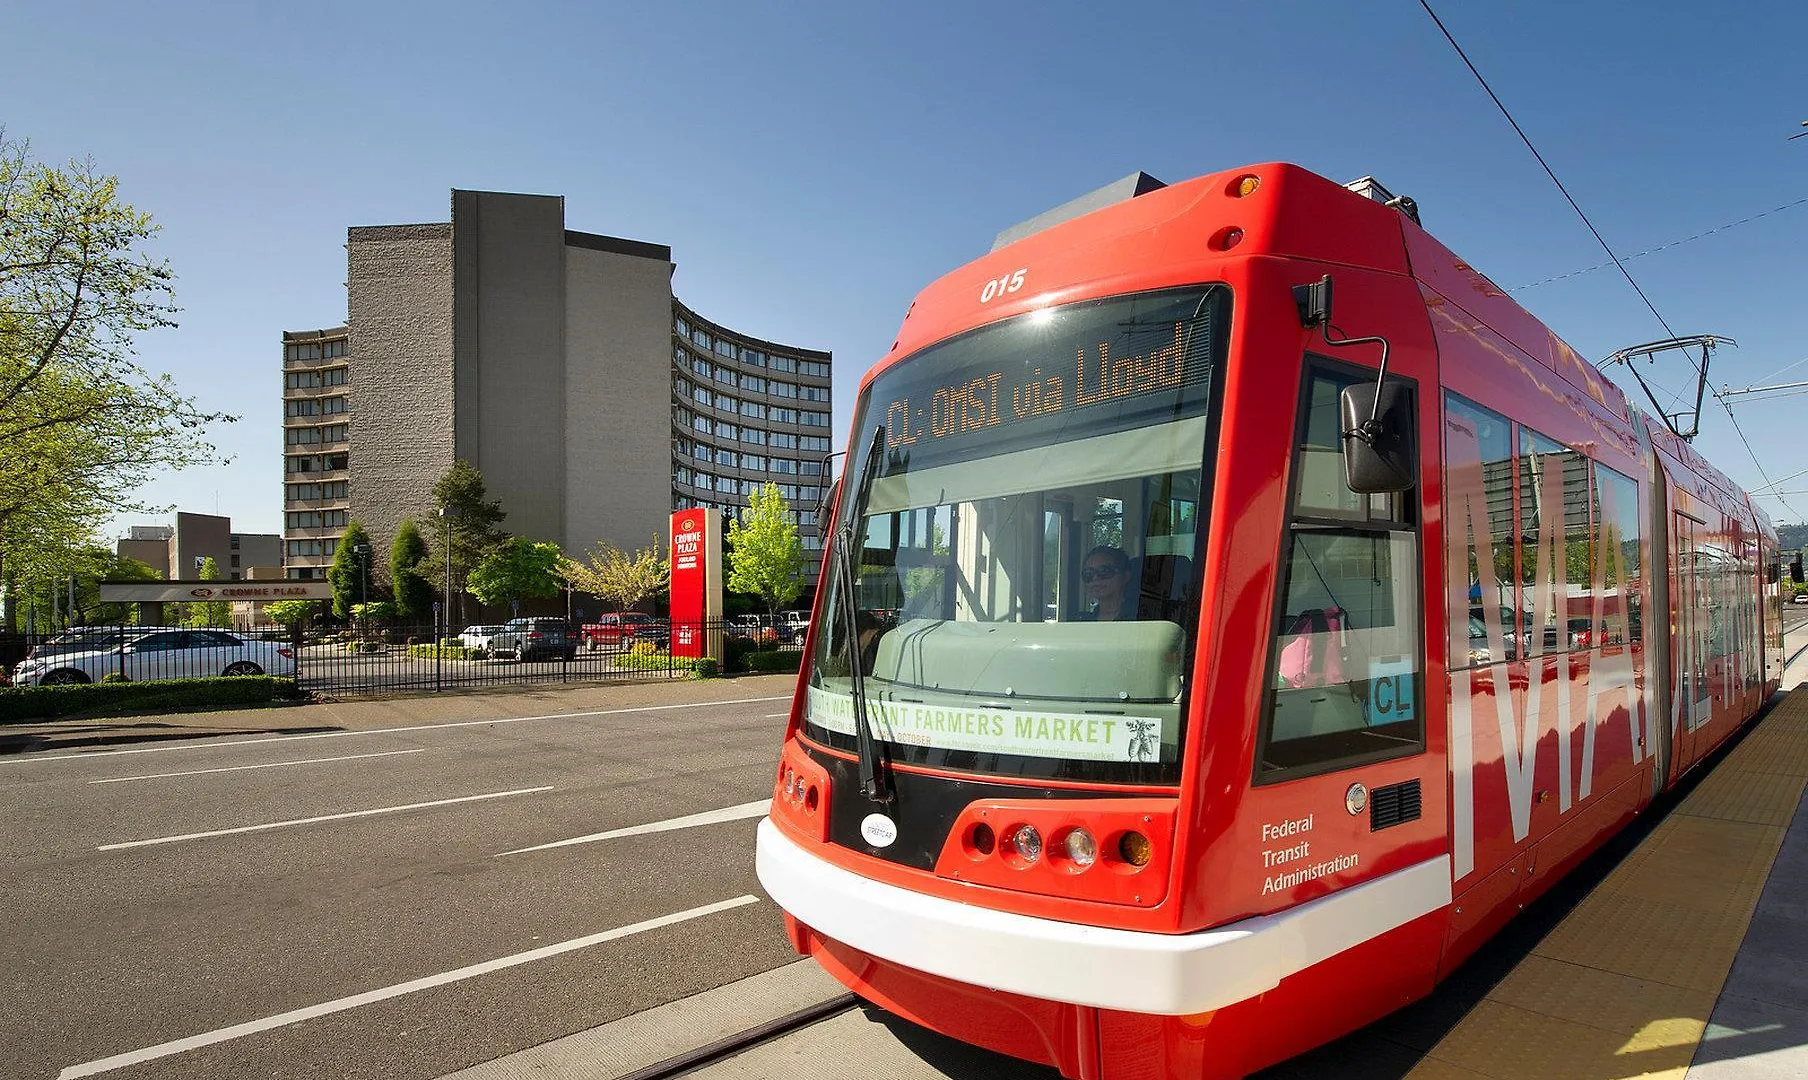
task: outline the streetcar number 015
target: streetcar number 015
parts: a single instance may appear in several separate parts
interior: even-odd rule
[[[1027,268],[1021,268],[1008,275],[987,282],[982,291],[980,301],[983,304],[1003,296],[1015,293],[1022,288]]]

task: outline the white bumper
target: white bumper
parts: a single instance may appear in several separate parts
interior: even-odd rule
[[[1451,903],[1449,858],[1445,855],[1284,911],[1193,934],[1173,935],[1128,931],[1023,916],[925,895],[861,877],[813,856],[764,819],[758,827],[757,870],[762,886],[782,908],[817,932],[879,958],[956,981],[1042,999],[1146,1014],[1189,1015],[1222,1008],[1274,988],[1283,978]]]

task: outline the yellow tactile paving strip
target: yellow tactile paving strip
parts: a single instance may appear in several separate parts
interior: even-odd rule
[[[1789,694],[1591,894],[1586,898],[1407,1075],[1412,1080],[1622,1080],[1635,1077],[1684,1078],[1742,940],[1808,778],[1808,686]]]

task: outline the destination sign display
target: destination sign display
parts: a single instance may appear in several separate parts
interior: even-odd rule
[[[1051,309],[980,330],[919,354],[876,382],[871,415],[885,426],[888,451],[914,448],[911,464],[920,466],[922,451],[988,434],[1009,441],[1087,415],[1087,431],[1126,427],[1132,418],[1157,413],[1169,419],[1202,411],[1218,343],[1222,290],[1197,290],[1184,293],[1145,294]]]

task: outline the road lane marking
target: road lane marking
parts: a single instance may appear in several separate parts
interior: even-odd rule
[[[791,713],[787,712],[783,712],[774,714],[767,714],[764,718],[770,719],[773,718],[782,718],[789,717]]]
[[[788,695],[602,710],[592,710],[518,717],[504,717],[437,724],[423,724],[364,730],[323,732],[226,742],[213,742],[46,756],[0,756],[0,765],[50,761],[91,760],[104,757],[182,750],[227,748],[290,741],[382,734],[559,719],[632,714],[725,705],[745,704],[790,699]]]
[[[416,809],[472,802],[554,790],[552,785],[532,788],[520,789],[396,806],[363,810],[202,832],[161,837],[99,846],[96,851],[119,850],[221,836],[264,831],[293,826],[394,813]]]
[[[324,1016],[384,1000],[498,971],[758,902],[757,896],[745,895],[551,945],[264,1018],[65,1068],[58,1074],[58,1080],[70,1080],[95,1075]]]
[[[763,816],[769,811],[770,799],[762,799],[751,802],[663,821],[612,830],[500,853],[495,857],[546,850],[622,837],[667,831]]]
[[[227,772],[353,760],[424,752],[426,748],[412,749],[262,764],[132,776],[92,780],[87,783],[93,785],[110,784],[143,780],[180,777]]]

